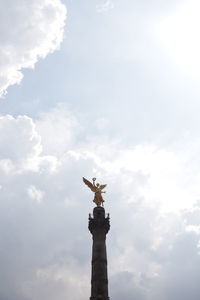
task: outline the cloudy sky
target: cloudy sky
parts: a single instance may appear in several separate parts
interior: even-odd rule
[[[97,177],[100,183],[107,183],[106,210],[111,216],[111,228],[107,240],[109,267],[109,293],[111,299],[142,300],[198,300],[200,295],[200,115],[200,22],[199,17],[200,5],[198,0],[77,0],[0,0],[0,200],[0,300],[84,300],[90,297],[91,236],[88,230],[88,213],[93,210],[92,194],[82,182],[82,176],[88,178]]]

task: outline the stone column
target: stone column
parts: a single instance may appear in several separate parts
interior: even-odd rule
[[[109,300],[108,291],[108,286],[107,265],[106,242],[106,235],[110,228],[109,216],[105,217],[105,211],[103,207],[98,206],[93,209],[93,217],[89,216],[89,229],[93,237],[92,258],[92,263],[91,286],[91,295],[90,300]]]

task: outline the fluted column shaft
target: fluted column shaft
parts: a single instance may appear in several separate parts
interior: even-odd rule
[[[109,216],[105,217],[105,211],[103,207],[96,206],[93,211],[93,217],[89,216],[89,229],[93,237],[92,258],[92,263],[91,286],[91,295],[90,300],[109,300],[108,291],[108,286],[107,265],[106,242],[106,235],[109,230],[110,226],[109,221]]]

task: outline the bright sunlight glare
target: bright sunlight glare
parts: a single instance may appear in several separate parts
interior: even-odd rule
[[[168,16],[162,20],[159,25],[157,31],[159,38],[167,51],[168,55],[174,60],[176,65],[184,72],[194,79],[200,79],[200,36],[199,32],[200,26],[200,20],[199,16],[200,8],[200,1],[196,0],[188,0],[172,14]]]

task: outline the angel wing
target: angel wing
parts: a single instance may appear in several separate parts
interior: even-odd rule
[[[94,186],[90,181],[83,177],[83,182],[90,188],[92,192],[96,192],[96,190]]]
[[[108,185],[106,184],[102,184],[104,185],[100,185],[100,189],[102,190]]]

